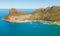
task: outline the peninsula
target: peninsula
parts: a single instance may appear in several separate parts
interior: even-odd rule
[[[60,24],[60,6],[50,6],[52,7],[43,8],[39,8],[37,9],[33,12],[29,14],[24,13],[21,11],[17,10],[14,8],[11,9],[9,15],[8,15],[4,18],[3,19],[10,22],[19,22],[23,21],[36,20],[42,20],[47,21],[51,21],[56,23],[56,22]]]

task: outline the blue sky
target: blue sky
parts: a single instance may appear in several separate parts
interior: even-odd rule
[[[60,0],[0,0],[0,9],[7,9],[5,8],[10,9],[11,8],[24,9],[32,9],[43,8],[41,7],[45,8],[44,7],[52,6],[57,5],[55,6],[60,6]]]

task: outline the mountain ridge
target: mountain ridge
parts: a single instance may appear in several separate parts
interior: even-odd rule
[[[59,20],[60,21],[60,19],[57,19],[60,18],[60,6],[52,6],[53,7],[43,8],[43,9],[37,9],[36,11],[33,12],[33,14],[36,14],[37,13],[37,14],[40,14],[40,17],[42,17],[42,20],[49,20],[49,21],[55,21],[56,20],[56,21]],[[59,17],[57,18],[57,17]]]

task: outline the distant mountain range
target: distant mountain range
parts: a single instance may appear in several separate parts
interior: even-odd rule
[[[15,19],[13,20],[20,20],[21,22],[21,18],[23,20],[39,20],[52,21],[60,21],[60,6],[54,6],[50,7],[44,8],[39,8],[37,9],[33,12],[29,14],[24,13],[21,11],[17,10],[14,8],[11,9],[9,15],[8,15],[3,19],[7,20],[11,20],[11,22],[13,18]],[[15,18],[18,16],[20,18]],[[13,17],[12,19],[12,15]],[[16,17],[14,17],[14,16],[15,16]],[[23,17],[22,18],[22,16],[23,16]]]

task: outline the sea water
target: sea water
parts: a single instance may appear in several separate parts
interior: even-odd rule
[[[2,20],[0,20],[0,36],[60,36],[60,26],[56,25],[52,25],[44,24],[41,22],[33,22],[21,23],[13,23]],[[2,18],[9,14],[9,10],[3,9],[5,10],[1,9],[3,10],[0,10],[0,18]],[[32,10],[31,9],[31,11],[32,11]],[[30,12],[30,11],[29,10],[29,12]]]

